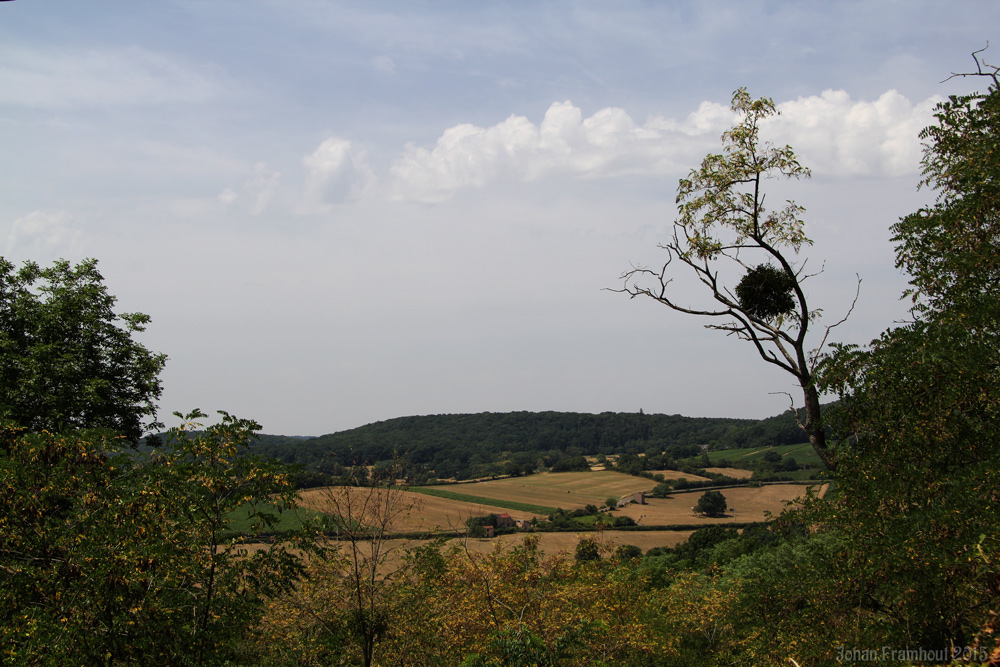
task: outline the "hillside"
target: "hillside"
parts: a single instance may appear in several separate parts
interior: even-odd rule
[[[330,474],[341,474],[343,467],[378,464],[398,457],[421,470],[433,470],[436,476],[465,478],[534,467],[542,459],[547,466],[560,459],[590,455],[630,453],[639,454],[651,450],[666,452],[677,459],[699,453],[702,446],[721,449],[768,446],[799,443],[804,439],[790,412],[763,420],[720,418],[695,418],[672,415],[635,413],[490,412],[484,413],[401,417],[314,438],[263,435],[254,443],[253,452]]]

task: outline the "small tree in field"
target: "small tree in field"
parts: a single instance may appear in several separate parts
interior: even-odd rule
[[[812,241],[804,234],[803,208],[789,200],[778,210],[765,208],[764,179],[799,179],[809,177],[810,171],[800,164],[791,146],[778,147],[760,139],[761,124],[779,112],[770,98],[752,99],[743,87],[733,94],[732,109],[740,117],[737,123],[722,135],[723,153],[706,155],[700,167],[680,180],[676,200],[679,210],[672,239],[659,246],[668,256],[660,269],[635,267],[621,275],[622,289],[614,290],[634,297],[647,297],[678,312],[711,318],[717,322],[705,327],[725,332],[752,343],[763,360],[792,374],[803,392],[804,412],[795,416],[816,452],[828,467],[835,468],[821,420],[819,395],[813,377],[819,353],[831,329],[844,321],[830,325],[814,350],[807,348],[807,333],[820,312],[810,308],[802,285],[810,276],[805,270],[805,262],[795,262],[795,255]],[[676,263],[691,271],[708,292],[705,303],[678,299],[678,290],[669,289]]]
[[[719,517],[724,516],[728,507],[727,502],[723,494],[718,491],[707,491],[700,498],[696,506],[696,511],[711,517]]]

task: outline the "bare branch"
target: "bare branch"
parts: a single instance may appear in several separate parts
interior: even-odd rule
[[[984,60],[980,60],[979,54],[985,52],[990,45],[988,40],[986,46],[971,53],[976,65],[976,71],[972,72],[958,73],[952,72],[951,75],[940,83],[946,82],[954,78],[976,76],[988,77],[992,79],[995,85],[1000,86],[1000,80],[997,79],[1000,74],[1000,66],[989,64]],[[992,69],[992,71],[984,71],[984,68]]]
[[[810,363],[815,366],[821,352],[827,341],[830,334],[833,329],[841,325],[847,321],[851,315],[858,301],[860,293],[860,289],[862,281],[859,274],[856,274],[857,280],[856,293],[846,314],[840,320],[833,324],[825,327],[825,333],[818,346],[810,355]]]

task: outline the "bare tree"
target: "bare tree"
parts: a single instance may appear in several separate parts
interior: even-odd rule
[[[836,466],[827,444],[821,414],[819,395],[813,381],[813,372],[830,331],[848,317],[826,327],[816,349],[807,349],[807,333],[820,312],[809,308],[802,284],[815,274],[806,273],[806,262],[792,262],[803,246],[813,244],[804,232],[803,209],[791,200],[775,211],[765,208],[764,179],[807,179],[811,172],[800,164],[791,146],[779,147],[760,139],[761,123],[779,112],[769,98],[752,99],[743,87],[734,93],[731,109],[740,116],[738,122],[722,135],[723,153],[706,155],[700,166],[679,182],[677,200],[680,216],[674,223],[673,238],[659,247],[667,252],[667,260],[658,270],[637,266],[622,274],[623,288],[612,290],[636,297],[648,297],[678,312],[711,318],[716,321],[705,326],[750,342],[763,360],[792,374],[803,391],[804,409],[795,411],[796,419],[818,455],[831,470]],[[669,290],[675,265],[689,268],[712,297],[707,307],[683,303]],[[728,286],[719,269],[742,276],[734,287]]]
[[[325,585],[339,587],[343,593],[342,603],[347,607],[346,627],[360,649],[363,663],[367,667],[372,664],[376,645],[390,629],[394,608],[393,584],[403,574],[401,568],[402,552],[408,546],[398,535],[417,504],[397,482],[399,468],[395,466],[380,472],[373,471],[370,482],[364,486],[337,486],[327,488],[323,494],[321,507],[327,516],[327,539],[322,541],[315,556],[323,562],[325,575],[331,579]],[[319,622],[332,611],[336,613],[341,609],[304,609]]]

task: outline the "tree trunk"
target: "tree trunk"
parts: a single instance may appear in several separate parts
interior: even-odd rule
[[[825,436],[825,428],[821,419],[821,411],[819,395],[810,378],[802,384],[804,399],[805,420],[799,424],[807,435],[810,443],[817,454],[824,463],[831,471],[836,469],[836,464],[831,453],[828,448]]]

